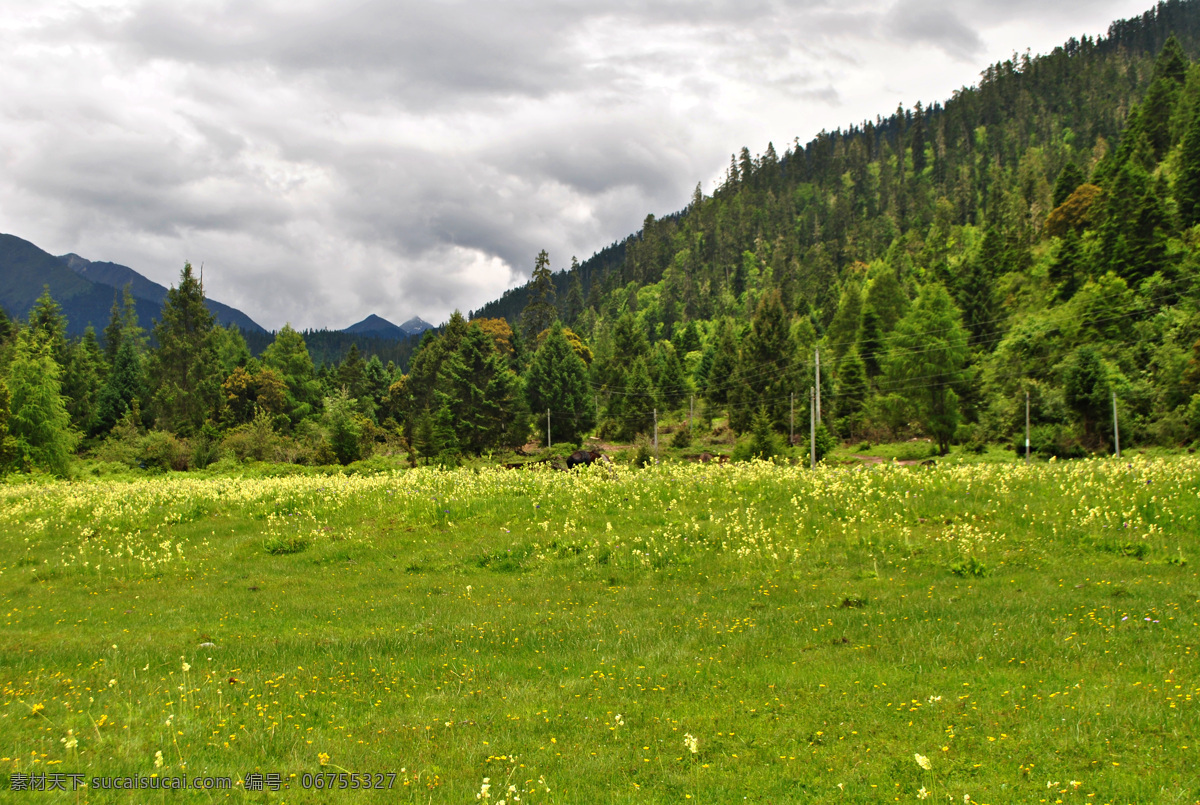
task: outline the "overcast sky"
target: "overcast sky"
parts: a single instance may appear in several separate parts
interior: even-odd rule
[[[555,270],[637,230],[646,213],[665,214],[684,207],[698,181],[709,194],[735,151],[746,145],[757,155],[772,140],[780,153],[794,140],[922,102],[946,99],[955,88],[974,83],[983,67],[1016,51],[1046,52],[1072,35],[1104,33],[1110,20],[1142,13],[1151,0],[942,0],[833,0],[634,3],[626,0],[403,2],[304,0],[152,0],[121,2],[0,0],[0,228],[52,252],[123,263],[168,286],[176,281],[185,259],[205,266],[206,292],[267,326],[342,328],[374,312],[397,323],[415,315],[439,324],[457,307],[465,312],[528,280],[538,250],[547,248]]]

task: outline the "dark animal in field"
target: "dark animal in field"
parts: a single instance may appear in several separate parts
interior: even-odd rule
[[[598,451],[578,450],[571,454],[566,461],[567,469],[569,470],[581,465],[589,466],[597,461],[608,461],[607,457]]]
[[[707,452],[704,452],[699,455],[697,460],[701,463],[708,463],[713,461],[713,455]]]

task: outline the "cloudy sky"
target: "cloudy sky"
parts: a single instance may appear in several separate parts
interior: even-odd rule
[[[547,249],[556,270],[636,230],[646,213],[666,214],[685,205],[698,181],[709,194],[734,150],[808,141],[815,133],[946,96],[975,80],[985,65],[1024,49],[1045,53],[1071,35],[1102,33],[1112,19],[1141,13],[1151,0],[897,0],[715,0],[638,3],[621,0],[366,2],[351,0],[39,0],[0,0],[0,228],[51,251],[126,264],[164,285],[175,281],[185,259],[204,264],[207,294],[242,310],[266,327],[343,327],[373,312],[398,323],[414,315],[439,323],[454,309],[474,309],[529,277],[537,250]]]

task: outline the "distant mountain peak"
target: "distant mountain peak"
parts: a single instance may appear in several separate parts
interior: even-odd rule
[[[342,332],[355,335],[364,335],[382,338],[393,338],[398,339],[420,333],[433,327],[418,317],[413,317],[401,325],[397,325],[375,314],[371,314],[362,320],[345,328]]]
[[[420,333],[430,329],[434,329],[434,325],[430,324],[419,317],[413,317],[400,325],[400,328],[410,335]]]

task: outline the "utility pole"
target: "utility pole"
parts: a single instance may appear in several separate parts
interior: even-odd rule
[[[817,420],[821,420],[821,399],[820,360],[818,347],[815,351],[815,394],[816,416]]]
[[[790,399],[789,430],[789,449],[794,443],[794,392],[790,392]]]
[[[547,444],[548,448],[552,448],[551,433],[551,428],[550,411],[548,408],[546,414],[547,440]]]
[[[1026,391],[1025,396],[1026,400],[1025,423],[1026,436],[1025,443],[1025,461],[1028,465],[1030,461],[1030,401],[1029,392]]]
[[[691,434],[693,429],[694,401],[694,395],[689,395],[689,418],[688,422],[689,434]]]
[[[1117,401],[1115,391],[1112,394],[1112,399],[1114,423],[1114,439],[1116,458],[1120,459],[1119,423],[1118,418]]]
[[[653,408],[654,418],[654,444],[655,462],[657,465],[659,455],[658,436],[657,409]]]
[[[815,415],[815,393],[814,389],[810,387],[810,469],[815,469],[815,424],[816,420]]]

